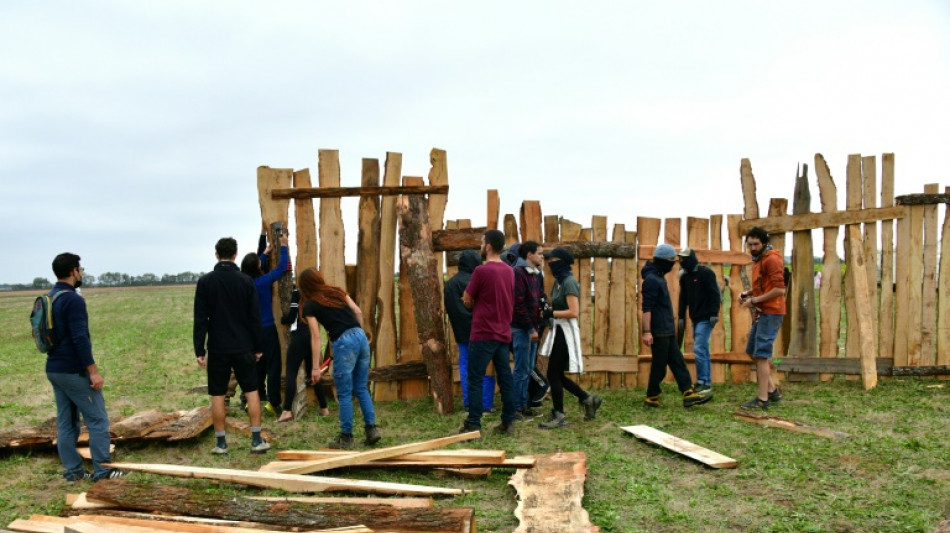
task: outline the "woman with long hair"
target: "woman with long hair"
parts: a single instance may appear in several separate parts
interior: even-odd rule
[[[295,288],[292,294],[291,304],[287,314],[282,317],[281,323],[290,326],[291,336],[287,350],[286,365],[286,376],[283,400],[283,411],[277,422],[284,423],[294,420],[293,404],[297,390],[296,377],[301,365],[304,364],[307,383],[311,383],[312,367],[311,343],[309,327],[305,320],[300,319],[300,296],[299,289]],[[313,383],[314,389],[319,405],[319,416],[330,416],[327,400],[322,383]]]
[[[320,325],[326,329],[333,352],[333,376],[339,404],[340,434],[327,446],[337,449],[351,449],[354,445],[353,432],[353,397],[359,402],[365,427],[365,444],[372,445],[379,441],[381,437],[376,426],[375,412],[368,387],[370,352],[368,340],[362,328],[362,313],[360,309],[344,290],[326,283],[322,274],[314,268],[307,268],[299,275],[298,286],[301,297],[300,317],[308,324],[313,362],[312,381],[319,384],[322,372]]]

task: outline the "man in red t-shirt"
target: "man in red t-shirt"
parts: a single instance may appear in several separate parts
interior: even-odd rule
[[[501,392],[503,408],[500,425],[494,428],[495,432],[513,436],[513,424],[515,417],[515,400],[513,382],[509,361],[509,347],[512,339],[510,326],[513,314],[514,286],[514,270],[500,259],[505,246],[505,238],[502,232],[494,229],[486,231],[483,237],[480,251],[487,261],[476,268],[463,295],[463,304],[473,311],[471,331],[469,338],[469,353],[467,378],[468,398],[479,398],[483,380],[488,364],[493,363]],[[480,430],[483,407],[479,401],[469,401],[468,416],[460,432]]]

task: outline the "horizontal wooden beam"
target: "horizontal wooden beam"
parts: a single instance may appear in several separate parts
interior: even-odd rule
[[[702,263],[742,265],[751,264],[752,260],[750,255],[746,253],[736,251],[703,249],[695,248],[697,260]],[[648,260],[652,259],[656,248],[654,245],[639,245],[639,259],[644,260]]]
[[[927,376],[950,375],[950,366],[945,365],[941,366],[921,366],[917,367],[907,366],[895,366],[891,368],[891,376]]]
[[[321,187],[274,189],[271,194],[272,199],[302,199],[354,197],[377,196],[393,196],[417,194],[449,194],[449,185],[439,185],[437,186],[390,186],[368,187]]]
[[[898,205],[929,205],[945,203],[950,203],[950,194],[925,194],[915,194],[903,195],[895,197],[895,203]]]
[[[469,228],[445,230],[436,230],[432,232],[432,248],[434,252],[442,252],[461,251],[473,249],[476,250],[480,248],[481,244],[481,238],[488,229],[485,227],[478,227],[474,228]]]
[[[752,364],[753,360],[748,354],[731,352],[719,352],[710,354],[710,361],[714,363],[733,364]],[[638,356],[638,362],[651,362],[653,357],[649,354],[642,354]],[[695,362],[695,357],[693,353],[684,353],[683,355],[686,362]]]
[[[778,216],[744,220],[739,223],[739,234],[744,235],[755,226],[761,227],[768,233],[775,233],[837,227],[851,224],[868,223],[885,220],[901,219],[905,217],[905,209],[902,205],[894,207],[873,208],[865,209]]]
[[[777,365],[778,371],[801,373],[827,373],[851,375],[862,375],[860,358],[824,358],[814,357],[812,358],[781,358]],[[878,375],[890,375],[893,364],[893,358],[877,358],[876,363]]]

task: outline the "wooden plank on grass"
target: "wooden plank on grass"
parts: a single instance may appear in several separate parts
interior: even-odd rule
[[[374,497],[267,497],[253,496],[247,498],[255,500],[274,502],[280,502],[284,501],[304,503],[316,503],[333,504],[331,503],[358,505],[382,505],[405,508],[430,508],[434,506],[434,500],[431,498],[420,498]]]
[[[922,293],[920,366],[932,366],[935,360],[937,316],[937,288],[936,283],[938,206],[934,204],[921,206],[923,221],[923,272]],[[937,194],[939,190],[938,184],[925,184],[924,189],[925,194]]]
[[[849,316],[849,322],[854,322],[856,332],[859,337],[857,343],[861,361],[863,386],[866,391],[877,386],[877,371],[875,362],[877,357],[877,341],[874,335],[871,317],[876,311],[870,299],[870,283],[868,279],[860,228],[857,224],[847,227],[850,257],[848,276],[852,281],[855,315]]]
[[[690,458],[717,469],[729,469],[738,467],[736,460],[697,445],[689,441],[681,439],[646,425],[621,427],[620,429],[632,434],[639,439],[645,440]]]
[[[783,418],[762,413],[755,413],[747,411],[737,411],[732,414],[738,419],[764,426],[785,429],[791,431],[811,434],[834,439],[846,438],[850,438],[849,434],[825,428],[814,427],[803,423]]]
[[[441,438],[361,452],[356,454],[313,461],[291,468],[282,469],[281,472],[296,474],[307,474],[329,469],[365,463],[376,460],[440,448],[455,443],[477,439],[481,436],[479,430]]]
[[[446,461],[461,462],[468,464],[501,464],[506,458],[505,450],[454,449],[452,450],[432,450],[401,455],[387,458],[391,461],[423,462],[428,461],[437,463]],[[282,450],[277,453],[277,459],[282,460],[316,460],[331,457],[353,455],[360,452],[355,452],[340,450]]]
[[[384,459],[344,467],[346,468],[371,469],[375,468],[396,469],[427,469],[452,468],[480,468],[489,467],[505,469],[512,469],[533,468],[535,463],[515,458],[517,459],[506,459],[498,463],[491,461],[478,462],[471,460],[466,460],[455,462],[450,460],[438,461],[401,461]],[[274,461],[261,466],[259,472],[278,472],[282,469],[307,464],[309,461]]]
[[[841,322],[841,284],[842,274],[837,248],[839,228],[829,227],[823,229],[823,262],[819,292],[820,325],[819,330],[819,356],[823,358],[837,358],[839,350],[838,342]],[[837,190],[828,166],[822,154],[815,154],[815,165],[822,209],[823,213],[837,211]],[[831,380],[831,375],[818,376],[823,380]]]
[[[90,460],[92,459],[91,455],[91,451],[89,447],[77,447],[77,453],[85,460]],[[115,444],[110,443],[109,450],[110,454],[114,452],[115,448]]]
[[[894,279],[894,220],[884,220],[881,224],[881,287],[878,324],[879,352],[880,357],[894,358],[894,291],[893,287]],[[894,153],[884,153],[882,159],[881,207],[889,207],[894,205]],[[944,256],[950,261],[950,255]]]
[[[176,477],[210,479],[245,485],[303,493],[343,491],[366,493],[417,495],[455,495],[462,494],[461,490],[447,488],[395,483],[345,479],[284,473],[267,473],[244,470],[197,467],[161,464],[128,463],[116,462],[107,464],[108,467],[125,470],[166,475]],[[93,492],[99,484],[93,486],[90,495],[99,500],[114,501],[101,497]]]
[[[423,361],[416,321],[415,301],[414,301],[405,257],[400,252],[399,263],[398,301],[399,305],[399,362],[404,363],[418,361]],[[428,396],[428,379],[407,379],[400,381],[400,399],[416,399]],[[420,185],[424,183],[421,177],[403,176],[403,185]],[[403,231],[404,220],[400,216],[399,223],[400,232]],[[399,210],[399,201],[397,201],[397,217]]]
[[[173,414],[165,413],[157,409],[150,410],[137,413],[110,424],[110,433],[115,435],[114,440],[135,439],[142,438],[152,430],[165,424],[178,417]]]
[[[594,533],[601,530],[589,522],[589,514],[583,507],[584,484],[587,472],[586,456],[582,451],[538,456],[538,467],[530,471],[520,471],[513,475],[508,482],[518,493],[518,504],[514,512],[519,521],[519,525],[513,533],[548,532]]]
[[[395,209],[396,197],[384,197],[380,204],[380,228],[378,308],[377,328],[373,350],[375,368],[391,366],[397,363],[397,344],[394,277],[396,250],[396,231],[397,217]],[[402,162],[402,154],[388,151],[385,163],[384,186],[398,186],[400,182]],[[398,399],[398,381],[374,383],[374,399],[380,401],[389,401]]]
[[[226,525],[215,523],[164,519],[157,515],[153,518],[135,518],[123,516],[99,515],[78,515],[67,520],[78,520],[86,523],[120,528],[119,531],[145,531],[146,527],[150,531],[169,531],[179,533],[274,533],[281,530],[248,527],[245,522],[240,525]],[[360,525],[335,528],[306,529],[303,533],[373,533],[373,529]],[[229,523],[238,524],[238,522],[230,521]]]

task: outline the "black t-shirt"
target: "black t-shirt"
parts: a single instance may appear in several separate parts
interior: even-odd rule
[[[336,308],[324,306],[312,301],[308,301],[304,306],[304,317],[312,316],[326,329],[332,343],[334,341],[347,330],[360,325],[355,315],[348,305],[344,304],[343,308]]]

